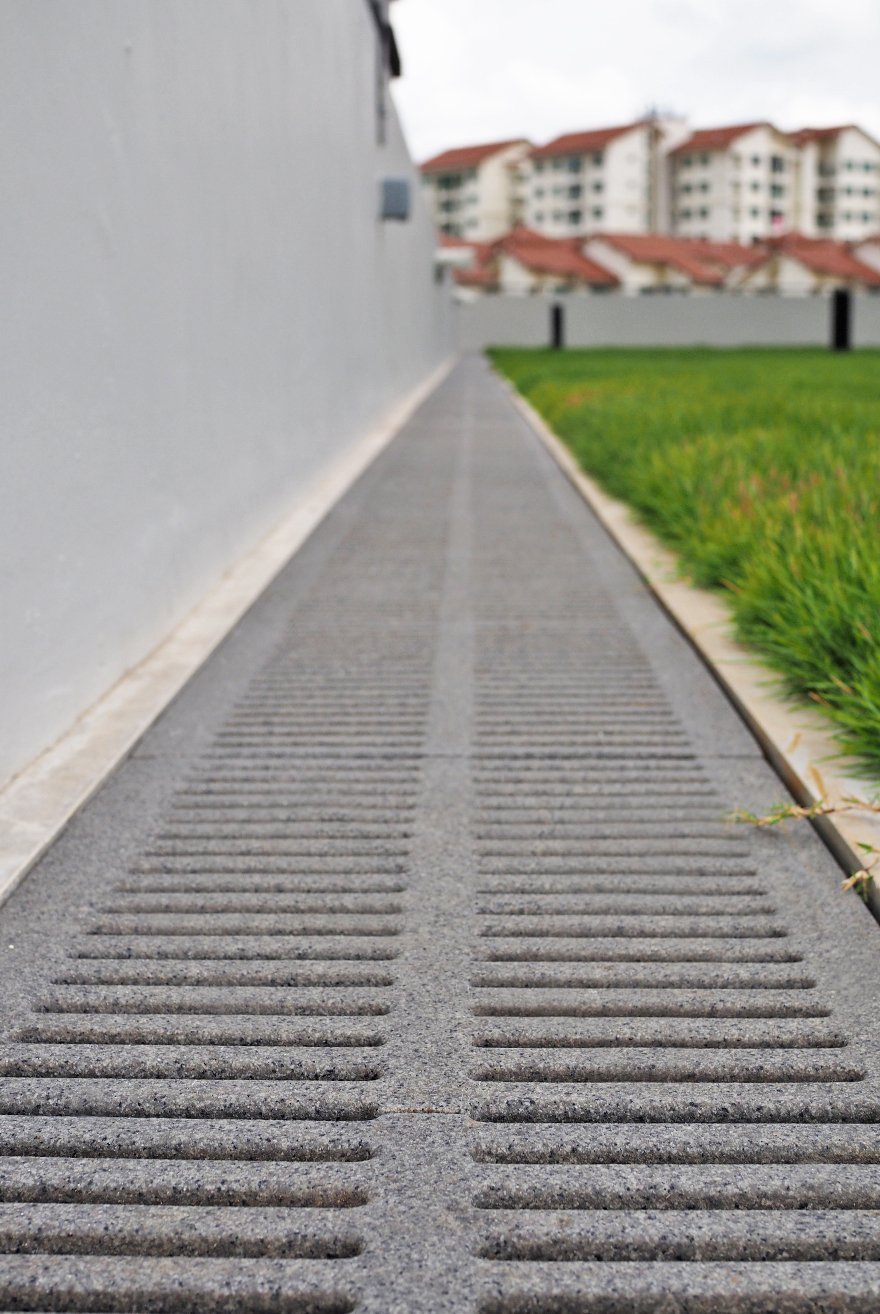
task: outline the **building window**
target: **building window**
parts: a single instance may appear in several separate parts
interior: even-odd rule
[[[785,171],[785,161],[784,157],[778,156],[772,156],[770,161],[771,173],[781,173]]]
[[[681,220],[690,220],[692,213],[689,208],[684,208],[679,212],[679,216]]]
[[[582,193],[582,189],[579,184],[568,187],[568,197],[571,199],[576,199],[580,197]]]
[[[569,172],[580,172],[581,168],[581,157],[573,156],[568,159],[567,165]]]
[[[603,216],[603,211],[602,207],[593,207],[592,212],[592,217],[597,220],[601,220]]]
[[[542,223],[544,220],[544,211],[535,211],[535,223]]]
[[[756,207],[752,207],[749,212],[751,217],[754,219],[758,219],[760,216],[760,209]]]
[[[545,165],[543,160],[539,160],[534,162],[534,168],[537,173],[543,173]]]
[[[710,161],[710,155],[707,153],[703,153],[700,158],[701,164],[705,166],[709,165]]]
[[[754,166],[760,166],[761,162],[761,157],[756,155],[751,156],[751,164]]]
[[[595,193],[601,193],[604,189],[604,184],[600,179],[592,183],[592,191]]]
[[[570,224],[580,225],[582,218],[582,211],[579,209],[574,209],[569,212],[568,219]]]
[[[592,154],[592,163],[597,166],[601,166],[604,161],[604,152],[599,151]]]
[[[699,211],[699,218],[705,219],[709,217],[710,212],[708,208],[702,207]]]
[[[785,192],[785,186],[776,183],[771,185],[771,196],[775,198],[780,198],[784,196]]]
[[[535,195],[537,198],[541,198],[544,196],[545,192],[543,187],[539,187],[535,189]]]

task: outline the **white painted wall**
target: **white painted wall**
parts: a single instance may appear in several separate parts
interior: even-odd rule
[[[0,7],[0,169],[1,178],[0,476],[0,779],[45,747],[180,620],[228,567],[269,530],[325,467],[450,352],[448,295],[432,279],[433,233],[393,110],[384,146],[377,143],[375,32],[364,0],[78,0],[68,3],[5,0]],[[417,212],[408,225],[379,222],[378,183],[384,173],[411,177]]]
[[[714,346],[781,345],[825,346],[830,338],[831,310],[829,297],[752,296],[720,293],[708,296],[661,296],[522,297],[492,296],[460,308],[461,339],[464,350],[479,350],[489,345],[548,346],[550,338],[550,307],[555,303],[565,306],[566,342],[570,347],[707,345]],[[854,345],[880,348],[880,296],[862,295],[854,298]]]
[[[501,236],[513,226],[515,215],[515,195],[518,184],[516,167],[529,151],[529,143],[525,141],[507,147],[484,160],[479,166],[477,172],[477,203],[475,207],[478,222],[476,226],[466,226],[464,235],[480,241],[491,241]]]
[[[818,221],[818,189],[826,183],[819,173],[821,159],[819,147],[816,141],[808,140],[801,144],[796,153],[795,162],[795,199],[794,228],[808,237],[820,236]]]
[[[643,233],[650,230],[650,200],[652,157],[652,130],[648,124],[642,124],[633,130],[613,140],[606,149],[604,198],[599,198],[604,210],[601,220],[592,218],[592,210],[587,210],[586,231],[603,231],[625,233]]]

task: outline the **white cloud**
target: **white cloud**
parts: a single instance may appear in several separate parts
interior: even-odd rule
[[[877,57],[880,46],[880,6],[873,0],[629,0],[600,7],[578,0],[400,0],[393,9],[406,69],[396,95],[414,152],[419,158],[449,145],[524,134],[542,141],[562,131],[626,120],[654,105],[683,112],[701,125],[768,117],[789,128],[808,122],[855,121],[880,134]]]

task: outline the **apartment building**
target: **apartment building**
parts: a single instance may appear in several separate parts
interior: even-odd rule
[[[548,237],[565,238],[602,232],[673,235],[713,242],[749,244],[793,231],[840,241],[858,241],[880,230],[880,143],[854,124],[784,133],[766,120],[692,131],[682,118],[654,114],[630,124],[565,134],[537,148],[522,139],[461,148],[438,155],[421,167],[426,191],[438,227],[445,233],[489,242],[519,223]]]
[[[858,241],[880,229],[880,144],[860,128],[852,124],[823,128],[805,128],[791,136],[798,149],[798,178],[796,227],[807,236],[832,236],[840,240]]]
[[[451,149],[429,159],[421,167],[425,198],[436,225],[441,233],[477,241],[489,241],[509,230],[520,219],[517,209],[518,165],[531,149],[531,144],[526,138],[509,140]]]
[[[695,131],[670,152],[668,184],[671,196],[671,231],[677,235],[719,242],[747,243],[793,228],[797,211],[797,149],[791,138],[766,121]]]
[[[646,232],[651,224],[653,142],[656,130],[650,119],[620,126],[566,134],[530,152],[519,165],[519,211],[525,225],[550,237],[567,237],[606,227],[625,232]]]

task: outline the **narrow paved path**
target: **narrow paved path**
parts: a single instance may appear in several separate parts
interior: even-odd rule
[[[349,495],[1,911],[0,1309],[87,1311],[330,1311],[572,1314],[576,1311],[876,1311],[880,1306],[880,1093],[877,1043],[878,930],[812,833],[756,834],[723,823],[730,807],[767,808],[783,791],[722,695],[518,416],[482,361],[465,361]]]

